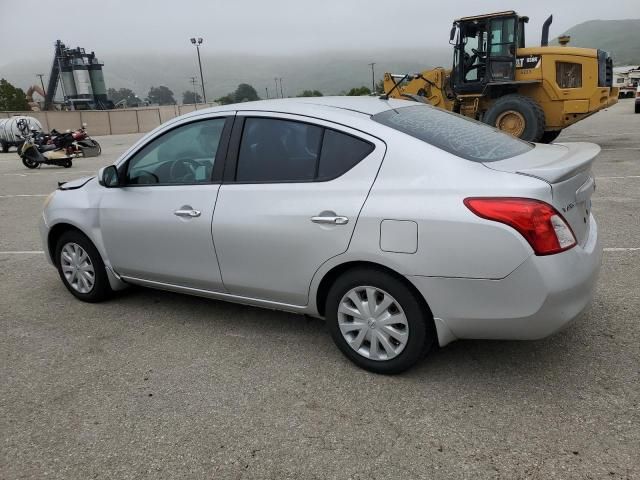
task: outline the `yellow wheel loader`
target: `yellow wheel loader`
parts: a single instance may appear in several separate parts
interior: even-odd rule
[[[384,73],[384,97],[406,98],[420,101],[482,121],[528,141],[548,143],[553,141],[563,129],[610,105],[617,103],[618,89],[612,86],[613,76],[612,60],[608,53],[600,50],[566,46],[569,37],[560,37],[560,46],[548,46],[548,35],[552,15],[543,24],[541,47],[525,48],[525,28],[528,18],[513,11],[507,11],[462,18],[454,21],[449,42],[454,46],[453,67],[449,70],[440,67],[417,74],[400,74]]]

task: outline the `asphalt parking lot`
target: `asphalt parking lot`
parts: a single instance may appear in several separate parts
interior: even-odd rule
[[[94,305],[78,302],[68,293],[43,255],[36,224],[45,198],[62,181],[95,173],[99,167],[112,162],[140,136],[128,135],[97,138],[104,148],[101,157],[77,160],[71,170],[55,167],[27,170],[13,151],[0,155],[0,478],[113,479],[142,478],[227,478],[476,479],[481,478],[640,479],[640,115],[633,114],[633,100],[626,100],[566,130],[557,141],[588,141],[600,144],[603,150],[595,165],[597,188],[592,204],[606,251],[593,306],[565,331],[537,342],[459,341],[433,353],[416,368],[400,376],[384,377],[359,370],[338,353],[321,320],[140,288],[129,290],[106,303]]]

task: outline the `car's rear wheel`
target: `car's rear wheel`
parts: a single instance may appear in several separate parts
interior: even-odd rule
[[[638,102],[636,102],[635,107],[635,114],[640,113],[640,103]]]
[[[424,356],[436,339],[432,316],[428,310],[406,284],[388,273],[372,268],[363,268],[348,271],[337,279],[329,291],[326,304],[327,323],[333,339],[340,350],[352,361],[359,366],[373,372],[387,374],[399,373],[411,367]]]
[[[55,251],[55,261],[62,281],[67,289],[76,297],[81,300],[92,303],[99,302],[109,297],[112,293],[103,261],[93,243],[83,234],[78,231],[66,231],[58,240]]]

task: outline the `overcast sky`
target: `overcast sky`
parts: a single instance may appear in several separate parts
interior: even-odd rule
[[[398,49],[405,47],[446,47],[452,19],[462,16],[512,9],[530,17],[527,44],[534,44],[539,40],[541,24],[551,12],[555,16],[550,37],[556,36],[575,24],[594,19],[640,18],[640,0],[617,0],[610,3],[592,0],[540,0],[534,1],[510,0],[440,0],[436,2],[421,0],[149,0],[0,0],[0,65],[14,62],[25,56],[45,57],[50,55],[56,38],[71,47],[81,46],[89,50],[108,53],[146,52],[156,54],[166,52],[191,54],[190,36],[204,37],[203,53],[212,54],[222,52],[249,52],[267,55],[298,54],[323,50]]]

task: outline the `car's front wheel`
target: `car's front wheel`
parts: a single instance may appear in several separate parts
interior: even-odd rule
[[[55,259],[60,277],[66,288],[76,297],[81,300],[93,303],[101,301],[109,297],[112,293],[103,261],[99,253],[91,241],[82,233],[72,230],[62,234],[57,243],[55,253]]]
[[[409,287],[400,280],[385,272],[371,268],[350,270],[336,280],[328,293],[326,305],[326,314],[329,330],[337,346],[349,359],[362,368],[378,373],[389,374],[399,373],[411,367],[424,356],[436,339],[432,316],[425,306]]]

